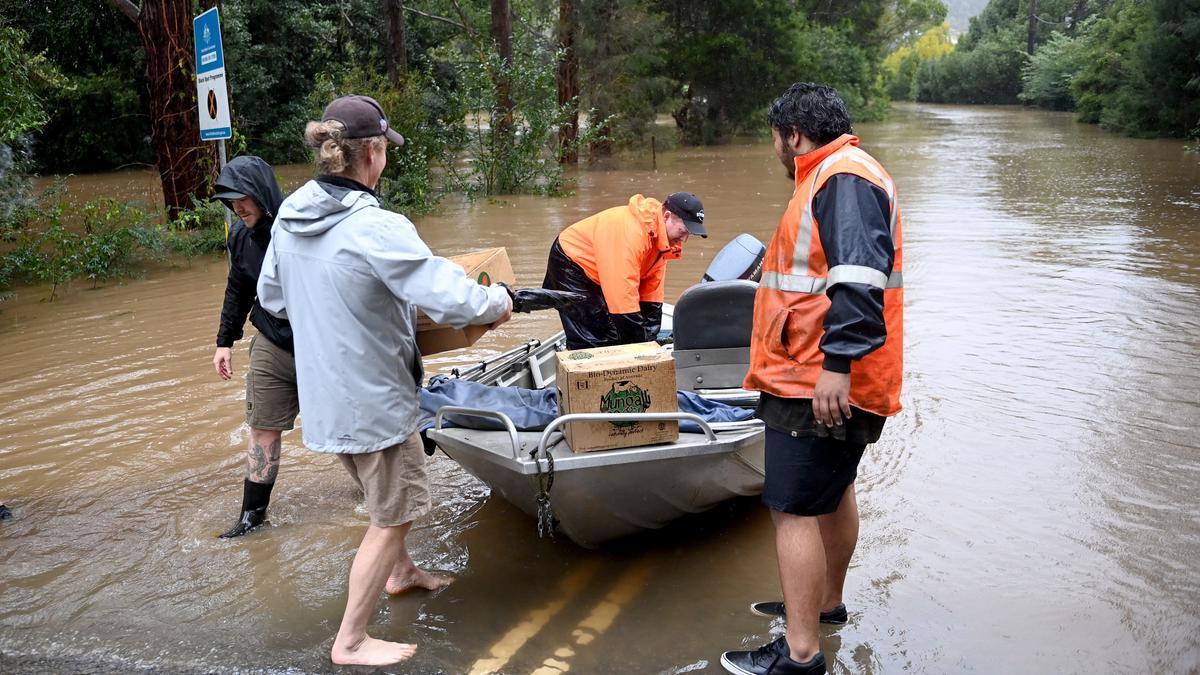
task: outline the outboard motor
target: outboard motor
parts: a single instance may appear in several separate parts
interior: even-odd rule
[[[730,242],[716,255],[704,274],[702,281],[707,282],[740,279],[759,282],[766,248],[758,239],[749,234],[743,233]]]

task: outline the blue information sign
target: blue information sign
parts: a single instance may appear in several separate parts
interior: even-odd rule
[[[200,120],[201,140],[227,139],[232,137],[219,13],[215,7],[196,17],[193,22],[195,53],[198,110]]]

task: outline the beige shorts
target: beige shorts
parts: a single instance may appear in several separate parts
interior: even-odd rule
[[[246,377],[246,424],[253,429],[282,431],[293,429],[299,408],[294,355],[256,334],[251,340],[249,350],[249,364]]]
[[[431,500],[427,468],[427,460],[419,434],[415,433],[404,442],[377,452],[356,454],[338,453],[339,459],[363,492],[371,523],[376,526],[387,527],[402,525],[428,513],[431,507]]]

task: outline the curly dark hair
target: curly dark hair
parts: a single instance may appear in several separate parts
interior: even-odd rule
[[[773,102],[768,111],[768,123],[786,137],[794,133],[801,133],[818,145],[824,145],[852,131],[852,122],[845,103],[834,89],[828,86],[804,82],[794,84],[782,95]]]

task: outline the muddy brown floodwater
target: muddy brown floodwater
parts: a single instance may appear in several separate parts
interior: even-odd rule
[[[1200,673],[1200,158],[1178,142],[1121,139],[1061,115],[1008,108],[902,107],[885,123],[860,125],[864,144],[896,178],[906,223],[907,343],[904,412],[889,424],[861,467],[862,537],[847,584],[850,623],[821,640],[834,672]],[[210,366],[225,269],[220,258],[93,290],[80,283],[52,304],[27,290],[0,305],[0,493],[17,518],[0,523],[0,671],[315,672],[331,670],[327,655],[344,603],[347,568],[367,521],[350,481],[335,459],[304,450],[298,432],[286,433],[282,468],[266,530],[236,541],[216,539],[240,506],[244,341],[236,346],[234,382],[220,382]],[[762,644],[783,627],[747,612],[747,603],[779,596],[770,520],[754,499],[604,551],[584,551],[565,541],[537,540],[534,524],[440,454],[432,463],[436,507],[409,538],[418,561],[459,577],[446,591],[384,600],[373,623],[377,636],[420,643],[415,661],[389,670],[416,673],[716,673],[721,650]],[[789,185],[765,141],[663,154],[657,168],[583,172],[573,198],[519,197],[455,205],[417,224],[432,249],[446,254],[506,245],[522,285],[540,282],[549,244],[560,228],[637,192],[657,195],[688,188],[704,197],[712,239],[692,241],[668,274],[670,299],[698,278],[722,243],[743,230],[767,240],[789,197]],[[467,352],[428,359],[431,373],[555,331],[555,318],[521,315]],[[129,198],[152,188],[152,177],[136,174],[81,177],[72,189]],[[283,171],[294,185],[309,169]]]

